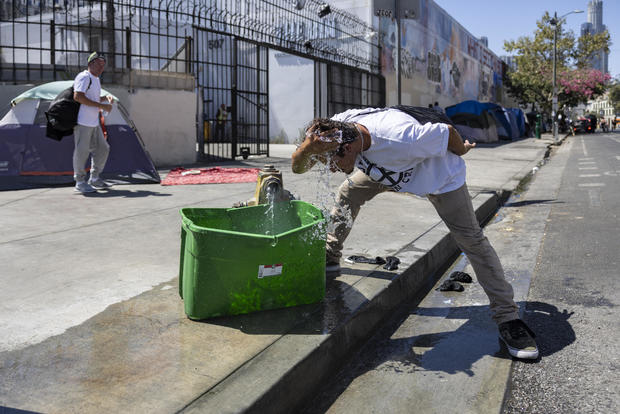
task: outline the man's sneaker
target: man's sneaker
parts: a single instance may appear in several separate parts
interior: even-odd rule
[[[332,261],[328,260],[326,263],[326,270],[325,268],[326,273],[331,273],[340,272],[341,269],[338,261]]]
[[[85,182],[81,181],[82,182],[76,182],[75,189],[76,192],[79,192],[85,194],[85,193],[89,193],[96,192],[96,189],[94,188],[89,184]]]
[[[87,182],[91,187],[97,190],[107,189],[108,188],[112,186],[112,185],[106,182],[100,178],[95,178],[97,179],[91,179]]]
[[[525,323],[520,319],[517,319],[499,324],[499,331],[501,340],[505,343],[510,353],[513,357],[525,359],[537,359],[539,354],[535,339],[534,341],[535,335]]]

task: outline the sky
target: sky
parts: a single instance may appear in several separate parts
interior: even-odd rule
[[[565,18],[564,28],[573,31],[578,38],[581,24],[587,21],[587,8],[588,0],[520,0],[516,1],[500,0],[433,0],[460,23],[467,30],[476,37],[487,36],[489,43],[489,48],[498,56],[509,54],[503,48],[504,40],[515,40],[522,36],[532,36],[537,27],[535,22],[540,19],[546,11],[561,16],[573,10],[584,10],[579,14],[571,14]],[[603,24],[607,26],[611,42],[608,66],[611,77],[620,78],[620,0],[603,0]]]

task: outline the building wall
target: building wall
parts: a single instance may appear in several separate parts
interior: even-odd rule
[[[508,103],[502,85],[503,64],[499,58],[478,39],[472,35],[445,11],[431,0],[401,1],[401,9],[409,7],[408,3],[416,3],[415,8],[419,8],[419,15],[414,19],[401,19],[401,79],[402,103],[421,106],[438,101],[441,107],[445,107],[469,99],[494,102],[505,105]],[[397,86],[395,68],[396,46],[396,25],[390,17],[375,17],[382,44],[381,64],[386,81],[386,98],[388,106],[397,103]]]
[[[274,50],[269,51],[269,135],[271,143],[295,143],[300,136],[300,130],[314,117],[314,61]]]
[[[182,91],[158,89],[136,89],[134,93],[129,93],[126,87],[106,85],[104,83],[103,88],[118,97],[128,111],[137,128],[156,167],[174,166],[196,162],[196,94],[192,91]],[[0,85],[0,107],[4,110],[0,113],[1,117],[9,110],[10,100],[35,85]]]
[[[177,166],[196,162],[196,95],[194,91],[181,91],[161,89],[136,89],[133,93],[129,93],[125,87],[117,87],[112,86],[104,88],[117,96],[127,109],[141,136],[148,151],[157,167]]]

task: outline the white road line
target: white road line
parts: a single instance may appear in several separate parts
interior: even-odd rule
[[[581,165],[590,164],[596,164],[596,162],[594,161],[579,161],[580,166]]]
[[[580,187],[603,187],[606,185],[603,183],[581,183],[577,185]]]
[[[581,141],[583,152],[583,154],[587,157],[589,155],[585,145],[585,140],[583,137]]]
[[[578,178],[586,178],[599,177],[602,175],[600,174],[582,174],[578,176],[580,177]]]
[[[620,160],[620,156],[616,156],[616,159],[619,160]]]
[[[591,207],[601,207],[601,195],[599,190],[591,189],[593,190],[588,190],[589,198],[589,203]]]
[[[597,167],[578,167],[579,170],[596,170],[599,168]]]
[[[589,161],[594,159],[591,157],[584,158],[586,157],[582,158],[579,158],[579,161]]]

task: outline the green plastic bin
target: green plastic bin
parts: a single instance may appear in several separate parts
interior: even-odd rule
[[[185,208],[180,211],[182,219],[179,283],[179,292],[184,301],[185,312],[189,318],[198,320],[225,315],[232,315],[318,302],[323,299],[325,292],[325,252],[326,224],[321,210],[311,204],[301,201],[277,202],[273,207],[262,205],[240,208]]]

